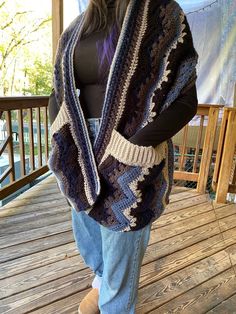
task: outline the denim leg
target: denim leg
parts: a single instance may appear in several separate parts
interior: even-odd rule
[[[112,231],[100,225],[102,238],[103,256],[103,275],[100,289],[99,302],[99,308],[102,314],[134,314],[137,301],[139,279],[143,257],[147,247],[150,236],[151,224],[149,224],[141,229],[136,231],[124,232],[118,232]]]
[[[96,274],[92,286],[99,288],[99,307],[102,314],[134,314],[137,301],[138,287],[139,280],[142,261],[149,241],[151,225],[150,224],[139,230],[128,232],[116,232],[108,229],[99,224],[84,212],[78,212],[72,207],[72,225],[74,237],[78,248],[85,262]],[[87,124],[89,128],[90,137],[93,142],[97,134],[100,120],[96,119],[88,119]]]
[[[77,212],[73,207],[71,211],[72,217],[72,228],[75,241],[78,249],[86,265],[90,267],[97,276],[101,277],[103,270],[102,247],[102,243],[100,227],[98,223],[93,219],[87,215],[84,211]]]

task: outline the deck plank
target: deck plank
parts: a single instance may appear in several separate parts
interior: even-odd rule
[[[231,269],[227,269],[227,270],[215,276],[183,294],[178,297],[173,299],[169,302],[162,306],[150,312],[151,314],[176,313],[186,314],[193,313],[204,314],[207,310],[215,307],[224,301],[236,291],[236,280],[234,271]],[[224,306],[224,314],[228,313],[232,313],[231,311],[227,312]]]
[[[234,313],[236,301],[236,204],[217,204],[211,200],[208,194],[198,194],[196,190],[183,187],[174,187],[170,197],[170,202],[161,217],[153,223],[148,247],[143,260],[139,283],[139,295],[137,307],[137,314],[150,313],[184,313],[188,314],[203,313]],[[49,176],[41,182],[27,191],[5,206],[0,211],[0,313],[23,314],[29,313],[40,314],[77,314],[77,309],[81,300],[90,289],[94,274],[85,264],[76,247],[71,228],[71,210],[63,196],[59,191],[54,176]]]
[[[79,292],[67,297],[60,300],[52,303],[46,306],[30,313],[34,314],[78,314],[78,306],[83,297],[91,290],[89,289]]]
[[[233,215],[227,216],[222,219],[219,220],[219,224],[221,229],[221,231],[225,231],[236,227],[236,216],[235,214]]]
[[[5,313],[6,309],[9,311],[6,313],[17,314],[26,313],[30,312],[35,309],[49,304],[53,301],[57,301],[70,295],[84,290],[91,286],[90,283],[94,277],[90,271],[87,268],[71,274],[36,287],[19,293],[8,298],[2,299],[0,305],[0,313]]]
[[[71,223],[70,221],[66,221],[61,223],[53,224],[50,229],[49,229],[47,225],[40,228],[28,230],[29,231],[19,232],[13,234],[9,237],[8,235],[0,237],[0,249],[8,247],[13,246],[42,238],[43,238],[71,230]]]
[[[215,209],[216,214],[217,218],[220,218],[218,219],[232,215],[234,215],[236,212],[236,204],[230,204],[230,205],[219,207]]]
[[[0,224],[1,234],[4,234],[4,230],[8,230],[10,225],[11,228],[12,226],[16,228],[17,228],[18,231],[20,226],[19,224],[23,225],[25,221],[30,222],[37,220],[38,221],[43,218],[48,217],[51,215],[55,216],[55,215],[67,212],[67,213],[71,210],[67,207],[69,206],[62,205],[58,205],[52,212],[52,208],[49,207],[42,210],[37,210],[33,212],[28,212],[24,213],[14,216],[9,216],[0,218]],[[30,230],[33,228],[31,227],[28,229]]]
[[[178,271],[173,274],[169,275],[162,279],[150,284],[147,286],[140,288],[139,292],[139,301],[137,307],[137,313],[141,314],[148,312],[157,308],[170,301],[174,298],[184,293],[207,280],[230,268],[231,264],[228,255],[225,251],[221,251],[217,253],[198,262],[197,262]]]
[[[69,258],[70,259],[66,260],[57,261],[48,265],[39,267],[29,271],[1,280],[0,292],[1,298],[6,298],[11,296],[15,294],[18,294],[22,292],[44,284],[49,282],[76,272],[86,268],[82,259],[80,255]]]
[[[204,203],[197,205],[193,205],[190,207],[184,208],[184,209],[173,212],[173,211],[159,217],[159,219],[154,222],[153,225],[159,227],[175,223],[181,221],[185,220],[185,219],[200,215],[200,214],[212,211],[213,212],[214,212],[210,203],[204,202]]]
[[[224,249],[225,244],[222,240],[221,235],[217,235],[204,241],[202,241],[191,246],[175,252],[158,259],[143,266],[141,270],[140,281],[140,287],[142,287],[161,279],[190,265],[214,254]]]
[[[166,240],[159,241],[158,234],[156,238],[154,243],[149,242],[149,245],[144,257],[145,264],[146,263],[150,262],[156,259],[157,260],[162,257],[173,253],[177,251],[188,247],[206,239],[220,234],[220,230],[217,222],[212,222],[212,223],[205,225],[199,227],[195,229],[187,231],[183,233],[170,238],[164,239]]]
[[[17,275],[28,271],[54,263],[58,261],[65,260],[66,258],[70,258],[77,255],[78,253],[77,249],[74,242],[68,244],[62,245],[49,249],[25,256],[14,259],[1,264],[0,280],[2,279]]]
[[[197,193],[195,189],[190,189],[187,191],[183,191],[185,192],[172,194],[170,196],[170,202],[175,202],[179,200],[187,199],[191,197],[194,197],[200,194],[198,193]]]
[[[163,228],[158,228],[158,220],[155,222],[153,224],[152,232],[150,236],[150,243],[154,243],[156,238],[160,239],[158,240],[163,240],[194,229],[212,222],[216,220],[215,214],[213,210],[210,211],[199,215],[198,215],[196,220],[196,217],[191,217],[178,222],[167,225],[162,227]]]
[[[181,200],[181,199],[175,202],[170,202],[166,208],[165,207],[164,215],[171,212],[181,210],[185,208],[200,204],[207,202],[209,203],[209,195],[205,194],[200,195],[202,194],[185,199]]]
[[[236,294],[234,294],[227,299],[226,299],[218,305],[216,306],[212,309],[205,314],[226,314],[224,313],[236,314]]]
[[[1,235],[4,236],[14,234],[16,233],[17,228],[18,232],[22,232],[34,229],[40,228],[46,225],[48,226],[68,221],[70,218],[70,211],[69,213],[67,209],[66,212],[59,213],[54,215],[53,212],[49,213],[46,215],[38,219],[29,220],[26,224],[20,223],[16,224],[17,226],[13,224],[6,225],[1,228]]]
[[[44,251],[48,249],[73,242],[74,239],[71,231],[68,232],[62,233],[61,233],[46,237],[32,241],[2,249],[1,250],[0,259],[0,263],[11,260],[21,257],[33,254],[39,252]],[[54,224],[49,227],[53,228]]]
[[[18,202],[18,204],[8,207],[7,205],[3,206],[0,211],[0,218],[5,217],[12,216],[16,216],[25,213],[30,212],[34,212],[38,210],[42,210],[46,208],[48,208],[48,204],[50,203],[50,208],[55,208],[59,205],[66,205],[66,201],[64,198],[58,197],[58,193],[54,193],[50,200],[49,201],[47,198],[45,202],[37,202],[33,203],[29,201],[28,202],[28,203],[22,201]]]

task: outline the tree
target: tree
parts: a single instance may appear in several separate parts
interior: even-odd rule
[[[34,62],[34,65],[29,67],[25,67],[24,71],[29,80],[28,87],[23,89],[24,94],[37,95],[47,95],[51,93],[52,73],[52,63],[50,59],[43,61],[38,57]]]
[[[15,1],[14,12],[8,6],[13,3],[5,1],[0,1],[0,18],[1,22],[0,29],[0,78],[1,76],[0,85],[0,94],[6,95],[13,90],[13,86],[14,84],[16,67],[19,60],[21,61],[28,47],[34,42],[40,41],[41,31],[50,27],[51,16],[32,19],[32,11],[28,11],[22,10],[22,1]],[[30,57],[32,61],[36,56],[31,53]],[[51,51],[48,52],[48,58],[51,54]]]

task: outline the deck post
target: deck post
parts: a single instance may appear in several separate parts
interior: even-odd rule
[[[54,63],[57,47],[58,41],[62,32],[63,32],[63,0],[52,0],[52,34],[53,52],[53,65]]]
[[[222,133],[224,133],[224,140],[222,143],[223,147],[219,153],[218,159],[220,163],[218,171],[218,176],[214,177],[216,189],[216,197],[215,199],[216,203],[226,203],[227,194],[229,192],[231,173],[232,175],[232,167],[234,158],[236,143],[236,112],[235,108],[224,108],[223,124],[224,128],[222,129]]]
[[[197,184],[197,192],[201,193],[205,193],[206,189],[208,176],[211,163],[212,155],[214,144],[215,137],[219,112],[219,107],[215,107],[213,106],[209,108],[208,123],[206,130],[202,153],[202,158],[199,171],[199,178]]]

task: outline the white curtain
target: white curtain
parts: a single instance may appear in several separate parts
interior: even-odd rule
[[[236,82],[236,0],[176,0],[186,13],[192,32],[195,46],[199,55],[198,74],[197,86],[199,103],[222,104],[229,106],[233,106],[234,86]],[[78,13],[84,11],[89,1],[87,0],[72,0],[77,1],[78,7]]]
[[[224,104],[228,106],[233,106],[234,85],[236,81],[236,0],[191,0],[178,0],[187,15],[192,32],[196,49],[199,53],[198,76],[197,84],[199,103],[205,103]]]
[[[79,12],[83,12],[86,8],[89,1],[87,0],[78,0]]]
[[[64,29],[67,27],[74,18],[86,9],[87,3],[90,1],[86,0],[64,0]]]

